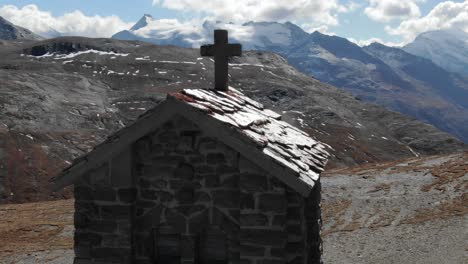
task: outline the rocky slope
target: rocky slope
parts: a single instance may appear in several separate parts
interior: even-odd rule
[[[49,178],[57,173],[74,158],[89,150],[114,131],[130,123],[147,110],[165,98],[166,93],[193,87],[212,88],[213,64],[211,58],[199,58],[199,50],[107,39],[61,38],[34,43],[5,42],[0,49],[0,154],[0,202],[21,202],[68,197],[69,192],[55,194],[50,191]],[[232,61],[230,68],[231,80],[230,84],[266,106],[283,114],[283,119],[307,131],[313,136],[331,145],[333,157],[329,164],[330,168],[423,155],[454,152],[466,149],[465,145],[453,137],[429,125],[380,107],[362,102],[349,94],[332,86],[324,84],[295,70],[281,57],[271,53],[247,52],[244,57]]]
[[[351,263],[406,263],[416,264],[439,263],[461,264],[467,261],[465,249],[468,200],[466,192],[468,181],[468,153],[412,159],[360,166],[354,168],[329,171],[322,179],[322,215],[323,223],[322,236],[324,244],[324,262],[340,264]],[[0,206],[0,263],[72,264],[73,260],[73,200]]]
[[[207,21],[202,25],[184,25],[168,24],[146,15],[132,28],[118,33],[112,38],[131,40],[138,40],[158,44],[186,47],[197,47],[201,44],[211,42],[213,29],[224,28],[229,30],[231,41],[242,42],[244,49],[270,51],[280,54],[287,59],[289,63],[299,70],[320,80],[350,92],[363,100],[381,105],[431,124],[468,142],[467,122],[468,118],[468,77],[450,73],[432,62],[410,54],[402,50],[376,45],[365,48],[360,47],[344,38],[322,34],[318,32],[310,34],[292,23],[262,22],[251,22],[240,25],[218,22]],[[461,45],[459,40],[457,45],[450,45],[454,40],[446,43],[435,36],[430,39],[442,45],[431,45],[432,58],[436,56],[457,59],[459,63],[467,63],[466,54],[468,45]],[[378,53],[374,51],[379,47]],[[460,32],[459,37],[463,36]]]
[[[0,16],[0,40],[39,40],[43,39],[42,37],[36,34],[35,34],[29,30],[15,25]]]

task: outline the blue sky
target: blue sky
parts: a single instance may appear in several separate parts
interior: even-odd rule
[[[114,33],[130,26],[146,13],[150,14],[157,19],[175,19],[179,21],[202,20],[206,17],[218,19],[231,16],[230,9],[239,14],[231,19],[239,23],[251,20],[291,21],[310,31],[317,29],[325,33],[334,34],[351,39],[356,42],[363,42],[371,40],[378,40],[385,43],[395,43],[408,42],[418,34],[424,31],[442,28],[457,27],[468,31],[468,1],[404,0],[288,0],[270,0],[268,4],[251,4],[262,1],[242,0],[231,1],[209,0],[97,0],[0,0],[0,15],[16,24],[30,28],[40,34],[47,25],[61,32],[66,31],[79,35],[108,37]],[[455,15],[451,14],[441,19],[443,12],[453,12],[455,8]],[[254,5],[246,9],[242,5]],[[452,19],[458,15],[462,17],[457,20]],[[295,10],[294,2],[300,3]],[[36,9],[25,9],[34,5]],[[198,6],[207,7],[208,12]],[[256,12],[249,10],[253,8],[260,11]],[[438,20],[438,25],[434,25],[434,20]],[[437,14],[429,16],[432,11]],[[85,23],[78,27],[77,23]]]

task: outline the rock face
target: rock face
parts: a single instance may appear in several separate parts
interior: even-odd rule
[[[203,128],[182,117],[175,117],[152,132],[139,139],[126,150],[97,169],[80,176],[75,185],[75,262],[84,263],[108,262],[129,263],[201,263],[276,262],[321,263],[320,216],[320,186],[319,181],[309,196],[304,197],[224,143],[206,134]]]
[[[28,44],[4,41],[0,46],[0,128],[0,161],[3,166],[0,171],[1,202],[21,202],[61,198],[70,194],[52,192],[48,181],[74,158],[88,151],[113,132],[130,123],[143,113],[165,98],[168,92],[175,92],[188,88],[205,88],[213,86],[213,62],[209,59],[199,57],[199,50],[159,46],[138,42],[121,41],[109,39],[61,38]],[[467,148],[459,140],[429,125],[408,117],[362,101],[341,90],[300,73],[292,67],[280,56],[265,52],[248,52],[241,58],[230,61],[230,84],[251,98],[282,114],[283,120],[304,130],[317,139],[332,146],[333,150],[329,167],[337,167],[423,155],[455,152]],[[32,56],[33,50],[41,51],[37,56]]]
[[[284,56],[288,62],[300,71],[320,80],[350,92],[364,101],[382,105],[390,109],[416,118],[454,135],[468,143],[467,119],[468,113],[467,101],[468,79],[464,76],[454,74],[436,65],[446,57],[448,64],[467,69],[467,41],[465,32],[456,32],[444,37],[433,37],[427,42],[423,36],[416,46],[427,47],[429,56],[412,51],[409,46],[405,48],[406,51],[434,60],[436,64],[398,49],[375,44],[369,47],[362,48],[344,38],[322,34],[318,32],[308,33],[292,23],[260,22],[251,22],[240,25],[206,21],[203,25],[192,25],[192,29],[179,28],[175,25],[166,25],[152,18],[145,16],[134,28],[115,35],[114,39],[139,40],[159,44],[187,47],[197,47],[201,44],[211,41],[213,28],[229,28],[231,41],[242,43],[244,49],[250,50],[271,51]]]
[[[0,40],[37,40],[44,39],[40,36],[35,34],[29,30],[15,25],[0,16]]]

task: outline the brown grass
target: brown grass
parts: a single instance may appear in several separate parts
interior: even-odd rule
[[[47,250],[60,249],[69,249],[73,248],[73,235],[69,233],[64,233],[64,231],[72,229],[73,226],[74,200],[62,200],[58,201],[36,203],[4,205],[0,205],[0,257],[12,254],[21,253],[27,253]]]
[[[432,221],[438,219],[446,219],[458,216],[462,216],[468,213],[468,193],[465,193],[460,196],[454,199],[444,201],[438,206],[434,208],[425,208],[417,210],[416,213],[409,217],[408,217],[401,222],[403,224],[417,224],[428,221]]]
[[[455,160],[451,160],[446,162],[440,166],[435,167],[430,170],[431,174],[437,179],[433,183],[421,187],[421,190],[427,192],[433,189],[441,191],[446,191],[446,185],[453,182],[458,179],[468,174],[468,153],[464,153],[464,155],[460,158]],[[456,185],[460,188],[467,185],[468,180],[463,180],[461,185]]]
[[[344,217],[346,211],[350,206],[352,202],[349,200],[340,200],[336,201],[327,203],[322,203],[322,217],[325,222],[327,222],[334,218],[335,222],[335,223],[327,229],[322,232],[322,235],[325,236],[330,233],[336,232],[339,226],[340,226],[344,225],[345,221],[343,217]]]

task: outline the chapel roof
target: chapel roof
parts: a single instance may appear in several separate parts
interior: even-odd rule
[[[81,175],[96,167],[107,158],[117,154],[127,146],[153,130],[176,114],[181,115],[198,124],[202,130],[211,130],[211,135],[236,150],[261,167],[304,195],[307,195],[319,179],[319,175],[323,171],[328,159],[327,145],[312,138],[305,132],[281,120],[281,115],[267,109],[261,104],[249,98],[236,89],[231,87],[226,91],[199,89],[186,89],[168,95],[166,100],[142,115],[131,125],[124,128],[109,136],[107,140],[97,146],[89,153],[77,159],[59,175],[53,179],[57,189],[73,183]]]
[[[233,128],[238,132],[250,140],[256,147],[273,160],[295,172],[300,180],[312,187],[314,186],[314,182],[318,180],[320,174],[324,169],[329,155],[326,150],[326,145],[312,138],[305,132],[281,120],[281,115],[266,108],[261,104],[249,98],[237,90],[230,87],[228,91],[209,90],[199,89],[185,89],[176,93],[169,94],[169,96],[185,103]]]

